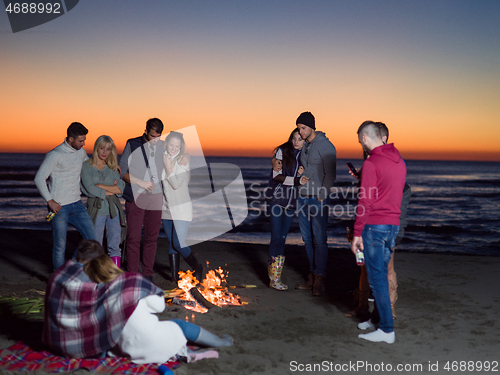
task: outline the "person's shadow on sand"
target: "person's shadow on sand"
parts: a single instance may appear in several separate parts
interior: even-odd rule
[[[4,335],[7,339],[17,341],[15,342],[21,341],[36,351],[48,350],[42,343],[41,340],[43,329],[43,318],[34,318],[28,319],[25,315],[19,314],[15,314],[12,310],[11,306],[4,302],[0,302],[0,335]]]

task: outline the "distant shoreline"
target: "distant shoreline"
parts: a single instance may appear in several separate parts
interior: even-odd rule
[[[401,150],[403,158],[407,161],[434,162],[460,162],[473,163],[477,162],[482,163],[500,163],[500,153],[491,155],[486,158],[486,160],[470,156],[463,156],[463,153],[451,153],[448,156],[444,155],[436,158],[437,153],[424,157],[415,157],[414,153],[405,153],[404,150]],[[226,153],[219,155],[208,152],[203,155],[208,158],[256,158],[267,159],[271,158],[271,151],[264,154],[260,152],[256,152],[257,155],[237,155]],[[51,150],[48,150],[44,152],[30,152],[22,151],[0,152],[0,156],[3,155],[16,154],[27,155],[31,154],[38,155],[44,155]],[[359,157],[360,151],[353,153],[354,157],[345,156],[341,153],[337,160],[339,161],[350,160],[350,161],[355,160],[363,161],[363,159]],[[91,150],[88,154],[89,155],[93,154]],[[464,158],[460,158],[461,155]]]

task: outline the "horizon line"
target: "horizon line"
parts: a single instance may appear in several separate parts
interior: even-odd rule
[[[497,156],[496,153],[485,152],[482,159],[478,158],[478,152],[468,152],[467,155],[461,154],[462,158],[457,155],[452,156],[450,152],[439,152],[419,153],[419,155],[413,152],[408,152],[411,156],[403,157],[404,160],[411,161],[444,161],[467,162],[500,162],[500,151]],[[245,153],[235,153],[231,154],[227,152],[216,153],[211,150],[203,153],[205,157],[230,157],[253,158],[271,158],[271,155],[264,155],[258,152],[254,155],[249,155]],[[0,151],[0,154],[45,154],[48,152],[26,151]],[[346,156],[348,155],[336,158],[340,160],[363,160],[363,158],[358,156]],[[88,156],[92,154],[92,152],[87,152]],[[491,158],[483,158],[486,156],[490,156]],[[121,153],[116,155],[121,156]],[[350,151],[348,154],[352,154]]]

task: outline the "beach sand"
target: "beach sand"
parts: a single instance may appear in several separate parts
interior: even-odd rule
[[[258,288],[233,290],[248,304],[242,307],[214,308],[205,314],[194,313],[176,305],[170,306],[159,316],[163,319],[181,318],[193,322],[217,334],[227,333],[233,336],[236,345],[219,349],[220,357],[182,365],[174,374],[290,374],[298,372],[313,373],[434,373],[484,373],[479,371],[446,371],[445,366],[453,361],[500,361],[500,326],[497,315],[500,310],[500,257],[489,257],[408,253],[396,253],[396,268],[399,283],[397,309],[398,317],[395,323],[396,341],[393,345],[367,342],[358,338],[357,320],[343,316],[352,308],[352,292],[357,286],[359,271],[346,241],[346,247],[330,249],[325,296],[313,297],[310,291],[295,290],[293,286],[303,281],[308,271],[304,249],[300,246],[287,246],[283,279],[290,287],[290,291],[280,292],[268,288],[267,269],[267,246],[262,245],[216,242],[208,242],[194,246],[193,250],[199,258],[209,262],[209,270],[221,266],[228,274],[228,285],[253,284]],[[43,231],[13,230],[0,230],[1,239],[0,264],[0,295],[16,295],[20,297],[34,297],[39,295],[36,291],[44,291],[51,267],[51,233]],[[40,341],[42,322],[28,322],[3,312],[0,323],[0,350],[20,340],[37,349],[44,349]],[[170,289],[167,241],[160,238],[153,281],[165,289]],[[70,232],[68,239],[68,257],[75,248],[78,240],[75,232]],[[183,262],[180,269],[187,269],[187,265]],[[399,371],[398,365],[407,367]],[[88,373],[83,369],[75,373]]]

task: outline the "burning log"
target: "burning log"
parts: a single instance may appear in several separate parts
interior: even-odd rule
[[[173,298],[172,299],[172,303],[175,304],[182,306],[186,306],[195,307],[196,305],[196,301],[188,300],[181,298],[175,297]]]
[[[208,309],[210,309],[214,307],[220,307],[218,306],[213,304],[204,297],[196,287],[192,288],[188,291],[188,292],[192,298],[202,306]]]
[[[235,306],[243,306],[238,296],[228,292],[228,288],[221,285],[222,282],[226,283],[225,276],[223,271],[220,267],[216,270],[210,270],[207,274],[205,278],[201,284],[193,275],[192,271],[183,272],[179,271],[179,279],[178,286],[182,291],[176,289],[165,291],[165,298],[172,298],[172,303],[178,304],[183,306],[188,310],[205,313],[210,309],[214,307]],[[237,288],[246,288],[255,287],[254,285],[238,285]]]

